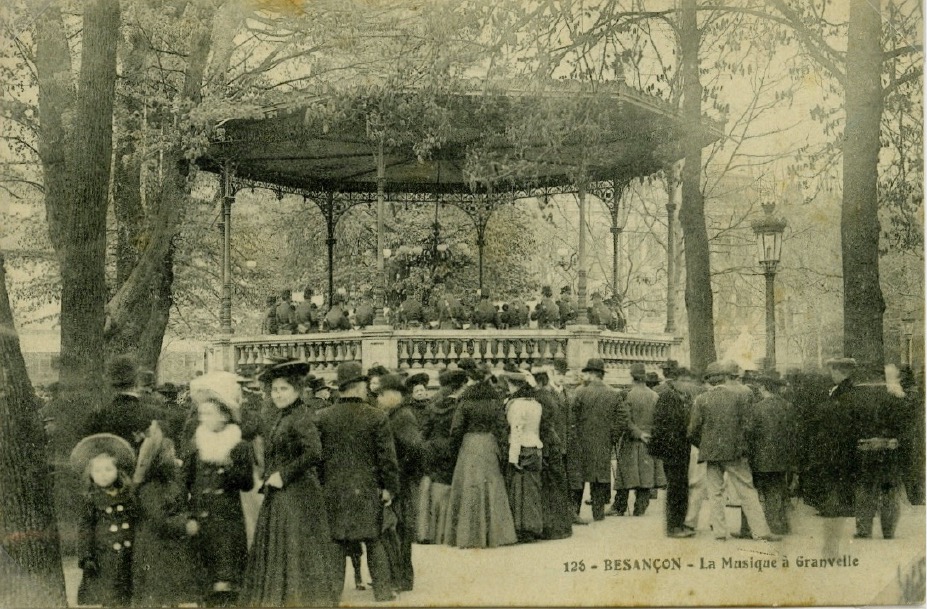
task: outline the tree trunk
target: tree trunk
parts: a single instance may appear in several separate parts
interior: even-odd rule
[[[39,90],[39,148],[46,188],[45,202],[51,240],[58,256],[62,280],[61,349],[61,371],[62,397],[77,408],[87,408],[90,404],[77,396],[97,395],[103,368],[102,332],[105,297],[104,269],[106,204],[111,160],[112,101],[115,76],[115,58],[120,16],[118,2],[114,0],[94,0],[85,6],[80,86],[76,92],[71,73],[71,59],[58,2],[50,4],[36,25],[36,67]]]
[[[881,65],[881,17],[879,4],[863,0],[851,0],[848,33],[845,101],[846,119],[843,146],[843,192],[841,229],[844,296],[844,356],[855,357],[861,365],[880,371],[884,363],[883,338],[883,315],[885,308],[879,277],[879,249],[880,227],[878,216],[877,166],[880,147],[880,126],[882,110]]]
[[[164,153],[164,175],[158,189],[150,195],[147,210],[146,230],[138,234],[137,242],[145,242],[133,267],[108,304],[108,316],[106,334],[106,352],[108,357],[123,354],[134,355],[142,368],[156,370],[172,304],[174,238],[179,231],[190,189],[189,178],[191,164],[177,143]],[[198,26],[191,39],[182,95],[184,99],[196,103],[201,100],[204,74],[209,53],[212,11],[206,8],[195,9],[192,4],[187,10],[198,10]],[[116,184],[117,191],[125,186],[138,189],[134,175],[127,185]]]
[[[0,489],[0,537],[5,555],[0,561],[0,578],[5,583],[0,597],[0,607],[64,606],[66,602],[65,587],[52,496],[45,435],[38,417],[37,401],[28,377],[14,324],[5,282],[5,272],[2,255],[0,255]]]
[[[66,199],[62,216],[63,249],[60,253],[62,285],[61,304],[61,382],[65,389],[81,388],[91,390],[100,385],[103,372],[103,336],[106,289],[105,277],[106,221],[112,150],[112,125],[117,43],[119,35],[120,9],[118,0],[93,0],[84,4],[81,69],[68,150],[73,169],[71,191]]]
[[[145,214],[142,190],[145,186],[142,179],[143,161],[146,151],[134,133],[143,132],[147,128],[145,116],[145,102],[142,98],[146,73],[149,46],[144,35],[136,28],[129,39],[130,49],[123,60],[122,77],[125,89],[117,123],[120,129],[115,135],[115,158],[113,180],[113,209],[116,222],[116,289],[128,279],[145,245],[143,234]]]
[[[684,163],[681,174],[681,188],[682,198],[679,215],[685,247],[686,280],[685,293],[691,368],[698,374],[716,358],[713,313],[713,298],[710,271],[710,257],[709,242],[704,212],[704,201],[701,190],[702,152],[702,131],[701,110],[702,88],[699,75],[699,62],[700,32],[698,28],[696,0],[682,0],[680,18],[681,75],[684,82],[682,114],[686,130],[683,140]]]
[[[59,3],[51,3],[37,22],[35,27],[36,45],[36,68],[38,85],[39,127],[38,147],[43,173],[46,213],[50,239],[60,260],[63,249],[63,218],[69,193],[70,169],[67,151],[68,136],[63,117],[70,113],[74,102],[74,85],[71,73],[72,64]]]

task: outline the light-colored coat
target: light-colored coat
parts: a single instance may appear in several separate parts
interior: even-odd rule
[[[655,483],[655,464],[646,444],[642,440],[642,435],[652,433],[655,405],[659,397],[657,393],[643,385],[635,384],[625,397],[624,408],[629,415],[618,456],[618,475],[615,486],[622,489],[639,488],[652,488]]]

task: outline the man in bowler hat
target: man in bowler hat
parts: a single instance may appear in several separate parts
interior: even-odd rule
[[[582,483],[577,490],[575,483],[578,479],[573,480],[572,497],[575,510],[578,514],[581,505],[584,487],[587,482],[590,486],[593,517],[596,521],[604,519],[604,507],[610,497],[612,447],[617,441],[628,422],[627,412],[623,408],[619,393],[604,384],[605,365],[603,359],[591,358],[582,370],[583,386],[576,390],[571,406],[577,453],[574,461],[577,466],[576,474],[582,475]]]
[[[394,442],[385,413],[369,404],[367,378],[359,362],[346,362],[339,365],[337,372],[339,397],[335,404],[318,412],[318,426],[323,448],[322,475],[332,537],[347,548],[354,542],[364,541],[376,601],[388,601],[397,597],[391,586],[388,558],[381,541],[383,522],[383,507],[391,504],[399,489],[399,472]]]

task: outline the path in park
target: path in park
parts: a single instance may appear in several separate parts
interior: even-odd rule
[[[685,605],[762,604],[870,604],[877,601],[898,603],[899,589],[911,569],[922,579],[925,535],[925,512],[923,506],[904,505],[896,539],[853,540],[853,519],[824,520],[815,516],[812,509],[799,503],[790,515],[794,533],[777,543],[731,539],[716,542],[707,529],[707,503],[698,537],[690,539],[667,539],[662,532],[663,493],[642,518],[612,517],[588,526],[576,526],[570,539],[482,550],[463,550],[444,546],[416,545],[413,550],[416,575],[415,590],[403,593],[397,601],[382,606],[489,605]],[[823,558],[825,522],[843,529],[835,554],[843,559],[830,566],[813,566],[810,560]],[[346,587],[341,604],[348,606],[371,606],[372,591],[356,591],[352,585]],[[72,605],[80,575],[74,560],[66,560],[66,573]],[[739,510],[728,508],[729,524],[739,523]],[[789,567],[783,567],[783,558],[789,558]],[[615,564],[632,570],[614,570]],[[354,581],[348,568],[347,582]]]

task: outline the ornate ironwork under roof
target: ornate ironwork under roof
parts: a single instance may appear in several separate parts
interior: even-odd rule
[[[540,92],[509,88],[500,95],[479,92],[447,94],[432,100],[445,114],[447,126],[442,141],[421,159],[409,144],[384,149],[386,173],[385,190],[391,199],[401,194],[454,195],[511,193],[516,199],[573,185],[582,168],[590,182],[623,181],[653,174],[682,157],[680,142],[686,130],[676,110],[661,100],[619,83],[608,83],[593,94],[559,82],[552,88]],[[333,121],[311,104],[266,108],[263,118],[234,119],[224,122],[218,136],[197,163],[204,170],[218,172],[229,162],[238,184],[270,188],[283,192],[315,196],[322,191],[344,193],[369,193],[377,191],[377,140],[370,135],[370,125],[363,113],[350,108]],[[569,122],[581,98],[594,100],[591,140],[589,125],[571,131]],[[544,128],[512,134],[512,125],[524,125],[547,118],[560,122],[556,143],[544,139]],[[700,138],[705,146],[721,137],[720,124],[705,118]],[[353,100],[360,106],[366,101],[360,95]]]

